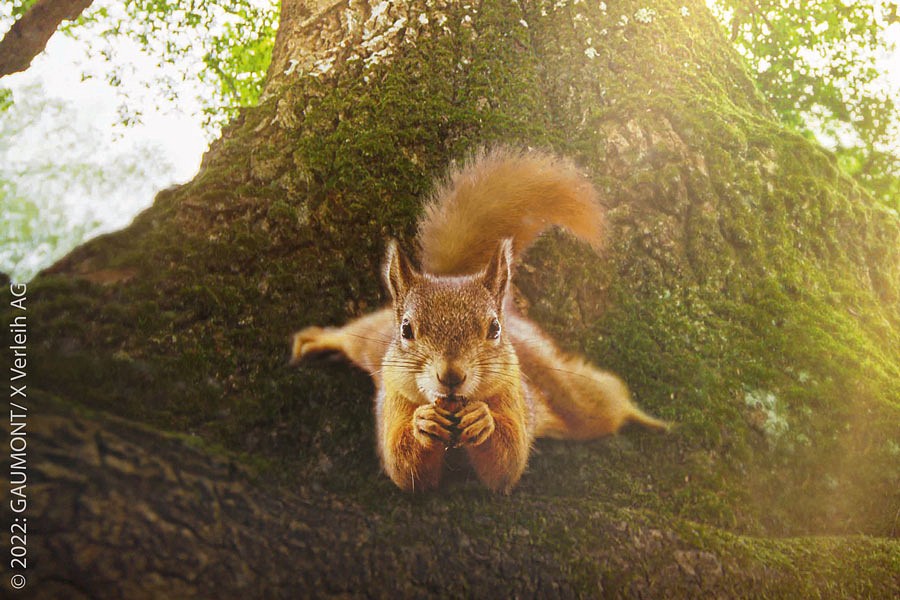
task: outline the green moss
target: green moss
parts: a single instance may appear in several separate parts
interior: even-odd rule
[[[579,3],[542,17],[538,8],[486,1],[470,29],[461,25],[463,7],[450,8],[447,36],[434,22],[387,64],[366,70],[358,61],[336,71],[332,79],[299,78],[280,90],[292,118],[278,121],[277,97],[243,113],[211,150],[194,182],[166,193],[127,231],[100,239],[77,251],[60,274],[42,276],[33,284],[35,336],[40,342],[34,375],[41,387],[74,402],[180,432],[197,432],[205,442],[263,461],[271,477],[291,486],[320,486],[378,510],[479,511],[499,519],[521,514],[536,546],[575,556],[571,574],[586,595],[599,577],[609,589],[628,590],[629,582],[580,556],[593,514],[616,537],[615,522],[675,522],[704,549],[738,551],[738,567],[759,551],[762,562],[787,569],[805,546],[843,594],[866,595],[866,583],[840,574],[836,545],[752,540],[729,532],[778,535],[848,532],[896,536],[898,407],[900,395],[900,225],[839,172],[831,155],[778,126],[703,6],[691,4],[691,19],[680,16],[680,3],[660,4],[652,24],[634,23],[638,1],[600,11],[596,3]],[[550,234],[527,254],[516,280],[534,318],[562,345],[625,377],[642,407],[679,425],[669,437],[635,432],[587,444],[540,443],[514,499],[493,499],[467,478],[440,494],[416,500],[399,495],[378,471],[370,404],[371,386],[363,375],[340,365],[285,367],[290,332],[310,324],[339,324],[384,302],[378,275],[385,237],[396,236],[410,249],[421,201],[449,160],[495,141],[553,148],[586,164],[609,209],[609,246],[601,258],[560,234]],[[89,284],[76,275],[109,268],[135,268],[135,278],[108,286]],[[865,538],[859,545],[877,554],[877,569],[896,564],[896,548]],[[529,504],[539,499],[572,519],[568,530]],[[778,399],[774,409],[748,403],[747,394]],[[461,530],[476,540],[482,524],[462,520]],[[823,589],[807,579],[798,589],[815,594]],[[588,37],[599,54],[584,54]]]

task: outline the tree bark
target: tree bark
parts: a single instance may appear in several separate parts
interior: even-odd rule
[[[25,598],[217,598],[241,596],[275,598],[320,597],[578,597],[766,597],[797,589],[804,596],[828,593],[856,597],[876,597],[895,586],[896,545],[877,539],[824,540],[815,538],[769,541],[725,534],[697,524],[667,522],[586,499],[546,510],[546,500],[522,494],[498,502],[470,492],[465,513],[453,514],[438,496],[422,502],[384,488],[389,501],[366,505],[348,500],[346,496],[303,487],[294,492],[258,480],[234,458],[203,451],[182,439],[104,415],[79,416],[50,398],[34,398],[32,477],[35,517],[29,519],[35,566],[29,573]],[[502,521],[468,513],[485,509],[507,515]]]
[[[92,0],[37,0],[20,19],[16,21],[0,42],[0,77],[25,70],[30,66],[33,59],[43,51],[50,38],[62,22],[78,18],[85,9],[91,5]]]
[[[29,387],[35,397],[28,443],[35,448],[33,510],[37,564],[35,585],[101,597],[179,595],[563,596],[825,595],[896,596],[900,417],[900,223],[839,170],[832,155],[776,123],[718,26],[700,2],[627,3],[606,9],[598,3],[486,1],[475,5],[436,1],[336,3],[311,18],[287,1],[261,105],[244,112],[211,148],[195,181],[164,193],[127,230],[87,243],[29,285]],[[377,277],[385,238],[393,235],[409,247],[421,201],[447,163],[486,143],[542,146],[573,157],[587,168],[609,208],[609,248],[601,258],[560,234],[548,235],[526,254],[514,282],[528,313],[563,345],[624,376],[644,409],[679,424],[674,435],[658,437],[636,432],[588,444],[541,443],[512,498],[493,498],[462,469],[440,492],[421,498],[404,496],[377,470],[369,386],[364,376],[340,364],[286,368],[289,333],[308,324],[338,324],[383,303]]]

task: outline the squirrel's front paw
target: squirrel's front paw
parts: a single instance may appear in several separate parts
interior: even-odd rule
[[[323,334],[327,331],[321,327],[315,326],[310,326],[294,334],[292,341],[292,348],[290,364],[295,364],[304,358],[312,354],[332,351],[336,350],[333,346],[328,344]]]
[[[459,432],[459,444],[477,446],[485,442],[494,431],[495,427],[494,419],[487,404],[482,401],[470,402],[460,411],[455,414],[460,419],[456,427]]]
[[[455,433],[454,422],[446,412],[431,404],[425,404],[417,407],[413,414],[413,430],[416,438],[423,446],[432,446],[439,443],[449,446],[453,445]]]

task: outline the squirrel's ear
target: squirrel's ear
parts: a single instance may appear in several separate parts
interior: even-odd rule
[[[511,266],[513,258],[512,249],[512,238],[506,238],[501,241],[499,246],[493,255],[482,276],[482,282],[497,302],[498,306],[502,306],[511,276]]]
[[[412,283],[415,276],[415,272],[407,259],[400,250],[396,240],[392,239],[388,241],[386,256],[383,269],[384,282],[394,301],[399,302],[405,295]]]

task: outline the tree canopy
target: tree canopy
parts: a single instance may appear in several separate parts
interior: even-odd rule
[[[237,0],[186,3],[163,0],[136,0],[122,3],[102,2],[81,2],[77,13],[65,17],[74,20],[63,24],[62,31],[84,43],[94,58],[110,62],[114,66],[107,77],[111,85],[117,85],[123,78],[139,76],[125,63],[117,60],[114,50],[116,40],[129,39],[146,52],[158,58],[158,66],[169,65],[175,73],[145,79],[146,93],[157,101],[175,104],[184,89],[180,81],[198,79],[206,86],[198,99],[203,118],[212,132],[233,116],[240,107],[251,106],[256,103],[270,58],[278,14],[275,0]],[[12,0],[1,23],[19,22],[35,5],[35,0]],[[123,122],[140,120],[140,104],[124,99]]]
[[[772,0],[718,0],[712,4],[716,15],[730,31],[730,39],[746,58],[756,76],[757,84],[781,119],[792,128],[830,137],[843,167],[862,182],[878,199],[895,209],[900,209],[900,115],[898,111],[900,87],[892,90],[887,80],[885,54],[895,50],[884,34],[889,26],[900,24],[900,5],[890,1],[845,2],[841,0],[784,1]]]

